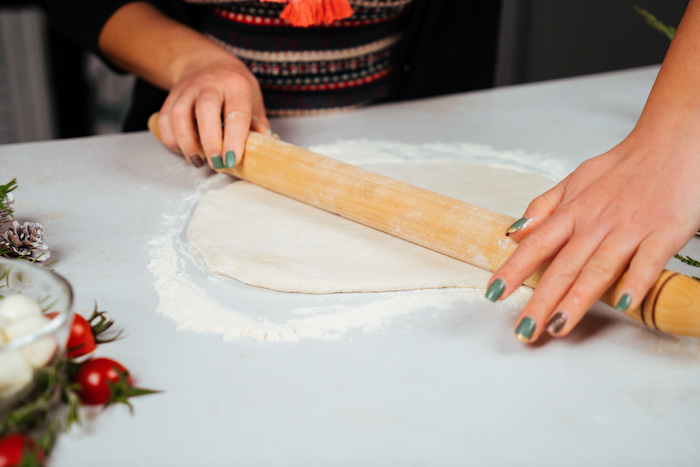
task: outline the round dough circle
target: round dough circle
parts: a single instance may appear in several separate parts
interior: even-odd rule
[[[250,285],[286,292],[319,293],[388,291],[456,287],[484,288],[490,273],[455,259],[291,199],[244,181],[235,181],[224,188],[207,192],[198,203],[188,227],[188,237],[216,273],[228,276]],[[370,170],[514,217],[520,217],[531,199],[552,187],[555,181],[540,175],[462,162],[362,164]]]

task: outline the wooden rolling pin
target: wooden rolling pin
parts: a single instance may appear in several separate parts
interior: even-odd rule
[[[251,132],[247,140],[244,160],[239,166],[221,171],[281,194],[487,270],[493,271],[506,261],[518,244],[503,233],[516,219],[319,155],[269,136]],[[652,328],[669,333],[700,337],[700,281],[671,271],[664,271],[641,305],[626,311],[628,316]],[[600,300],[612,306],[617,291],[622,290],[624,275]],[[544,272],[544,266],[524,282],[534,288]],[[157,113],[149,121],[149,129],[160,140],[157,124]]]

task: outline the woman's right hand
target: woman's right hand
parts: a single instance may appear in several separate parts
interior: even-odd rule
[[[104,25],[99,38],[99,46],[104,55],[118,67],[136,74],[147,81],[170,92],[159,114],[158,127],[163,143],[175,152],[181,152],[191,164],[200,167],[206,162],[215,170],[240,164],[243,157],[248,130],[271,133],[269,122],[266,117],[262,96],[258,82],[242,61],[220,46],[196,31],[168,17],[152,5],[144,2],[131,2],[119,8]]]
[[[248,130],[271,134],[271,128],[266,116],[262,95],[257,80],[242,62],[233,55],[208,63],[194,63],[185,67],[171,90],[160,111],[158,122],[159,131],[164,144],[172,149],[180,152],[194,167],[201,167],[205,161],[215,170],[234,167],[242,161]]]

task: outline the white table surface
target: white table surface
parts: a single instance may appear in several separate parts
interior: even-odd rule
[[[396,465],[700,465],[700,346],[696,340],[655,333],[599,305],[569,338],[526,347],[512,336],[514,313],[498,312],[487,300],[467,301],[449,310],[428,309],[391,322],[377,333],[354,332],[339,341],[306,340],[296,343],[225,342],[215,335],[176,330],[172,320],[155,312],[158,300],[147,266],[149,243],[161,230],[163,214],[177,212],[178,202],[212,173],[193,169],[163,149],[148,133],[0,146],[1,183],[17,176],[19,188],[15,193],[20,220],[41,221],[54,256],[61,259],[54,268],[73,282],[77,311],[89,312],[95,299],[125,330],[125,339],[101,347],[99,354],[115,358],[130,368],[139,385],[166,390],[163,394],[134,400],[135,416],[119,406],[93,417],[87,412],[85,426],[61,437],[50,465],[57,466]],[[572,166],[613,146],[632,129],[658,70],[654,67],[371,108],[333,116],[275,119],[272,126],[284,139],[301,146],[358,138],[392,140],[410,143],[463,142],[486,144],[500,150],[515,149],[565,159]],[[270,307],[285,308],[286,294],[265,292]],[[700,250],[697,237],[684,251],[697,256]],[[338,296],[308,297],[332,303]]]

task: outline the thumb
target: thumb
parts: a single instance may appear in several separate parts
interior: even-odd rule
[[[569,178],[568,177],[554,187],[530,202],[522,218],[519,219],[508,228],[505,234],[517,242],[519,242],[552,214],[563,200]]]

